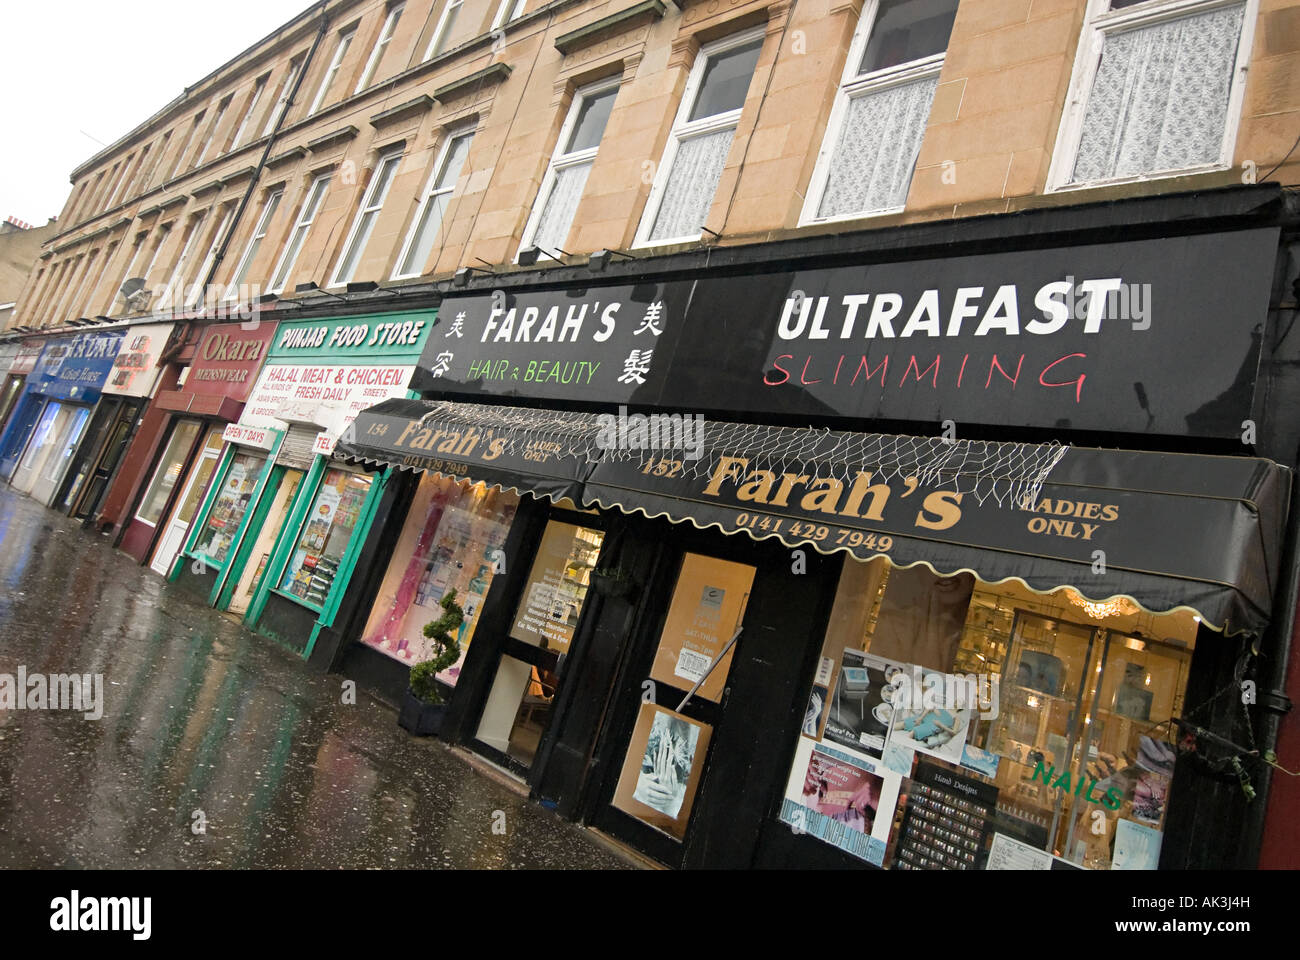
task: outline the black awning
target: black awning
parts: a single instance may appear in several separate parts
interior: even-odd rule
[[[1068,448],[1051,445],[987,443],[708,423],[696,449],[615,453],[598,463],[587,482],[584,503],[765,538],[774,537],[792,547],[811,546],[824,553],[843,551],[862,559],[884,556],[900,567],[924,563],[942,576],[968,570],[990,584],[1016,579],[1040,593],[1069,585],[1090,601],[1124,596],[1151,613],[1190,607],[1212,627],[1230,632],[1260,631],[1267,622],[1277,579],[1291,472],[1267,460]]]
[[[592,466],[595,432],[590,416],[551,411],[448,402],[433,402],[396,398],[361,411],[336,444],[334,456],[362,462],[384,464],[405,470],[424,471],[557,500],[566,499],[580,502],[583,484]]]

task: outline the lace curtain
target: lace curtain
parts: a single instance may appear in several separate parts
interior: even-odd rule
[[[818,211],[819,217],[832,217],[871,212],[902,206],[905,201],[938,81],[937,75],[906,84],[857,95],[850,99],[831,161],[827,184]]]
[[[683,140],[679,144],[649,240],[656,240],[698,236],[711,206],[734,134],[734,127]]]
[[[591,161],[566,167],[557,171],[555,180],[538,223],[532,243],[549,255],[564,247],[592,165]]]
[[[1219,160],[1244,10],[1244,4],[1107,35],[1105,39],[1099,67],[1089,98],[1071,182],[1081,182],[1184,168]]]

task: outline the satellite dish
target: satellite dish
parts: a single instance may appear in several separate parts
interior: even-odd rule
[[[124,299],[129,299],[143,289],[146,282],[146,278],[130,278],[124,281],[120,288],[119,293]]]

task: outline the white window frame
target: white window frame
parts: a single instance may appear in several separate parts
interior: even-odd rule
[[[702,233],[678,237],[650,240],[649,237],[658,215],[680,144],[684,140],[715,133],[727,128],[737,129],[745,106],[692,121],[687,121],[701,87],[706,66],[711,56],[765,37],[766,27],[760,26],[736,33],[701,47],[696,56],[666,143],[635,237],[633,248],[644,248],[698,241]]]
[[[355,25],[339,32],[334,54],[308,111],[307,115],[312,116],[320,110],[329,91],[340,70],[343,61],[356,35],[357,29]]]
[[[433,34],[421,62],[426,61],[443,52],[440,48],[445,41],[463,4],[463,0],[448,0],[443,8]]]
[[[451,154],[452,144],[462,136],[475,136],[478,125],[471,124],[446,131],[430,176],[417,203],[405,238],[395,263],[391,279],[396,280],[422,276],[423,263],[415,272],[405,273],[399,272],[413,246],[425,206],[436,193],[449,195],[448,212],[451,208],[450,200],[455,197],[460,180],[465,176],[465,167],[449,187],[435,191],[435,187],[444,172],[445,165]],[[440,236],[446,222],[445,217],[438,226]],[[469,156],[468,152],[465,161],[467,167]]]
[[[351,281],[354,277],[341,278],[340,273],[352,252],[352,245],[358,241],[361,226],[367,216],[373,213],[377,221],[404,156],[403,149],[390,149],[379,156],[375,164],[373,173],[339,256],[328,287],[340,287]],[[390,162],[393,166],[391,174],[385,179],[385,171]],[[361,242],[368,243],[374,228]],[[364,245],[362,250],[357,251],[358,255],[364,254]]]
[[[204,304],[206,300],[206,291],[201,285],[214,262],[222,240],[230,224],[234,214],[235,204],[231,203],[226,206],[221,219],[216,229],[211,236],[209,247],[194,278],[195,282],[191,287],[197,287],[198,298],[194,299],[195,290],[185,291],[183,303],[188,310]]]
[[[193,166],[197,167],[202,165],[206,158],[208,152],[215,140],[219,127],[233,100],[233,97],[228,97],[219,102],[216,114],[212,121],[206,138],[202,147],[197,156]]]
[[[272,132],[287,108],[290,97],[304,61],[302,57],[298,57],[291,60],[278,96],[259,138],[267,136]]]
[[[403,1],[394,4],[389,8],[379,35],[367,61],[361,76],[354,90],[354,94],[360,93],[369,86],[382,60],[384,54],[394,35],[397,23],[401,16],[405,5]]]
[[[269,231],[270,223],[283,199],[284,189],[278,188],[267,195],[252,234],[237,264],[225,297],[228,302],[238,299],[240,287],[246,278],[252,260]]]
[[[144,273],[139,276],[145,281],[147,287],[149,277],[157,263],[163,248],[170,237],[173,226],[170,222],[162,225],[159,229],[160,233],[158,240],[151,255],[149,263]]]
[[[255,81],[254,88],[242,119],[232,139],[230,147],[231,151],[237,149],[241,143],[267,85],[269,80],[269,76],[263,76]]]
[[[594,162],[599,149],[599,142],[593,147],[565,153],[565,147],[573,133],[580,113],[587,100],[613,90],[617,91],[621,85],[621,75],[592,83],[576,90],[558,137],[555,148],[522,235],[520,251],[532,246],[544,210],[550,199],[560,172],[570,167]],[[539,248],[539,258],[554,259],[551,251]]]
[[[209,209],[193,216],[193,225],[185,239],[169,280],[157,305],[157,310],[170,309],[177,303],[178,285],[180,294],[180,303],[184,303],[184,275],[190,254],[208,219]]]
[[[132,164],[135,159],[134,155],[130,155],[122,162],[122,167],[110,193],[104,209],[112,209],[116,203],[123,188],[128,181],[128,172],[132,172]]]
[[[189,152],[197,135],[204,116],[205,111],[199,111],[191,122],[191,128],[189,134],[177,155],[170,171],[163,182],[169,182],[179,175],[185,157]]]
[[[105,245],[103,262],[101,264],[99,272],[94,282],[90,287],[81,308],[81,316],[92,316],[91,309],[91,303],[96,302],[94,294],[101,286],[107,274],[113,257],[117,252],[121,241],[114,241]]]
[[[297,218],[286,239],[285,246],[270,276],[270,283],[267,292],[277,294],[283,291],[291,275],[311,228],[324,203],[332,177],[332,173],[323,173],[314,177],[306,192]],[[318,185],[320,189],[319,201],[313,205],[312,200],[316,196]],[[295,239],[300,233],[303,241],[295,246]],[[283,274],[283,278],[277,286],[275,280]]]
[[[527,0],[501,0],[489,30],[494,31],[499,29],[522,16]]]
[[[879,0],[867,0],[851,45],[798,222],[800,227],[816,224],[832,223],[891,215],[904,211],[906,203],[883,209],[828,216],[818,216],[829,181],[834,154],[852,101],[863,96],[869,96],[895,86],[905,86],[918,81],[939,77],[948,50],[919,59],[862,74],[858,71],[874,30],[879,10]]]
[[[104,315],[110,315],[116,302],[120,289],[127,279],[131,278],[132,273],[147,242],[147,235],[146,231],[139,231],[133,246],[131,255],[118,282],[109,292],[107,302],[101,310]]]
[[[1059,192],[1162,179],[1230,169],[1240,122],[1259,0],[1246,0],[1219,155],[1216,161],[1190,167],[1073,183],[1069,182],[1076,162],[1089,99],[1099,68],[1106,35],[1137,27],[1149,26],[1240,4],[1242,0],[1153,0],[1112,11],[1108,10],[1110,0],[1089,0],[1083,27],[1073,67],[1069,91],[1054,147],[1047,183],[1047,192]]]

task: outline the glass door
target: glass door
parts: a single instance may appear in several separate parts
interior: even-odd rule
[[[159,539],[150,565],[153,570],[163,576],[167,576],[177,553],[182,547],[191,522],[211,479],[219,459],[223,443],[221,426],[213,426],[208,431],[198,456],[185,479],[181,493]],[[171,457],[170,450],[164,459]]]
[[[48,505],[53,499],[69,466],[73,454],[81,438],[90,415],[89,408],[78,406],[63,406],[60,419],[51,433],[54,441],[49,446],[49,453],[37,475],[31,490],[32,497]]]
[[[141,404],[133,400],[105,401],[105,428],[92,423],[92,429],[98,433],[102,442],[95,443],[78,466],[76,478],[67,486],[67,492],[61,502],[62,508],[71,512],[75,519],[84,520],[90,518],[97,509],[110,481],[129,443],[131,428]],[[82,447],[92,446],[89,442]]]
[[[305,474],[302,470],[291,468],[280,468],[283,472],[279,480],[269,511],[266,515],[249,556],[253,562],[245,563],[238,583],[232,595],[228,610],[241,616],[248,610],[255,592],[261,581],[282,525]]]
[[[222,571],[230,558],[230,552],[251,503],[258,480],[265,466],[267,457],[263,452],[239,448],[231,457],[221,481],[221,487],[194,542],[193,554],[208,566]]]
[[[51,452],[54,440],[66,422],[68,413],[64,404],[50,401],[44,408],[37,422],[12,478],[11,483],[14,488],[24,493],[30,493]]]
[[[473,742],[474,748],[523,776],[531,769],[550,720],[564,665],[588,596],[592,569],[596,567],[605,533],[585,518],[575,523],[553,517],[548,520],[501,651],[489,690],[483,703]]]

